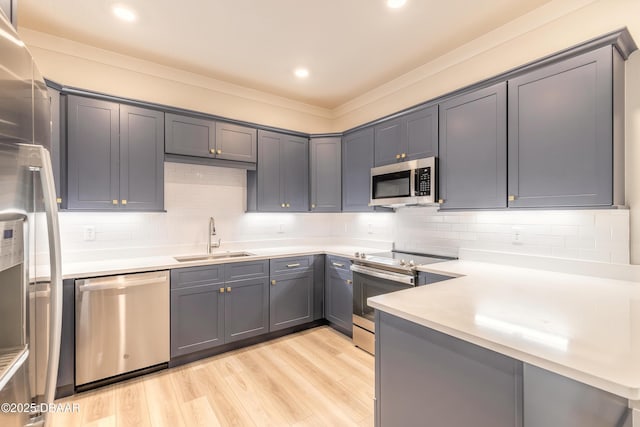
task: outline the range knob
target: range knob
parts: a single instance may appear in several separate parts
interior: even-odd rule
[[[360,257],[363,259],[367,258],[366,257],[365,253],[364,252],[360,254]]]
[[[414,260],[410,260],[409,262],[409,266],[414,267],[415,265],[415,264]]]
[[[360,257],[360,253],[359,252],[355,252],[354,256],[356,257],[354,258],[359,258]]]
[[[400,265],[402,266],[406,265],[406,261],[403,259],[400,260]]]

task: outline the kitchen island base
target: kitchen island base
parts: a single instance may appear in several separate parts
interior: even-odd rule
[[[627,399],[530,365],[496,352],[386,313],[376,311],[376,326],[375,425],[379,427],[399,425],[408,426],[422,426],[426,425],[456,427],[471,426],[540,427],[544,426],[583,427],[638,427],[633,422]]]

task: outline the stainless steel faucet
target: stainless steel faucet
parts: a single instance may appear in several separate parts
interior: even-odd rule
[[[213,241],[213,237],[217,235],[216,234],[215,221],[213,217],[210,217],[209,224],[209,233],[207,251],[208,254],[211,254],[213,248],[219,248],[221,243],[221,239],[219,237],[216,243]]]

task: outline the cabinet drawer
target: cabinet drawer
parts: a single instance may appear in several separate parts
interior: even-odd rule
[[[250,279],[269,276],[269,260],[264,260],[262,261],[242,262],[226,264],[224,273],[225,281],[232,281]]]
[[[298,272],[308,270],[313,268],[313,256],[304,256],[300,257],[295,257],[276,259],[272,259],[270,262],[270,275],[279,274],[284,274],[292,272]]]
[[[350,267],[351,263],[350,259],[342,257],[330,255],[327,255],[326,262],[326,266],[329,268],[334,268],[334,269],[350,271]]]
[[[224,282],[224,269],[225,265],[221,264],[217,265],[176,269],[171,270],[171,289],[177,289],[186,287],[210,284],[220,283]]]

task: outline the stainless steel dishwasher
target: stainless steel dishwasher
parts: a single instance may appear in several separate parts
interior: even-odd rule
[[[77,280],[75,284],[76,312],[75,326],[76,336],[76,387],[130,372],[152,367],[168,362],[170,355],[170,338],[169,271],[155,272]]]

